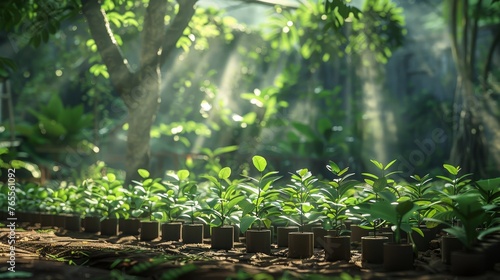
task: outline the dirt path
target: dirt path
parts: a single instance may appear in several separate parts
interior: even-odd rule
[[[439,250],[430,250],[419,255],[415,262],[415,270],[410,271],[387,273],[378,265],[361,264],[359,251],[353,249],[351,262],[325,262],[323,250],[316,249],[313,257],[305,260],[287,259],[287,248],[272,248],[272,255],[258,254],[246,254],[243,243],[236,243],[234,249],[229,251],[211,251],[207,239],[205,244],[186,245],[176,242],[162,242],[158,240],[150,242],[141,242],[134,236],[103,237],[99,235],[51,230],[39,230],[29,229],[17,231],[15,273],[7,271],[10,248],[7,243],[8,229],[3,227],[0,231],[0,279],[94,279],[230,279],[252,279],[251,275],[272,276],[276,279],[282,276],[289,276],[285,279],[311,279],[308,274],[319,274],[329,279],[341,279],[340,274],[346,273],[359,279],[460,279],[448,274],[448,267],[439,262]],[[497,265],[495,270],[478,277],[466,279],[500,279],[500,269]],[[262,279],[274,279],[270,277]]]

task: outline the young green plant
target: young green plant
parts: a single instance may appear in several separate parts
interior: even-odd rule
[[[265,172],[267,165],[266,159],[261,156],[257,155],[252,158],[253,167],[254,166],[260,174],[259,178],[248,177],[250,181],[246,182],[243,182],[240,186],[248,193],[249,197],[245,206],[243,206],[243,216],[240,225],[241,232],[246,232],[252,225],[257,224],[260,231],[262,227],[269,228],[271,225],[271,221],[270,217],[280,215],[278,199],[281,192],[273,189],[273,184],[281,178],[276,171]]]
[[[154,179],[150,178],[150,172],[144,169],[139,169],[138,171],[139,175],[143,178],[142,182],[133,181],[137,184],[134,187],[134,204],[136,209],[132,211],[132,216],[137,217],[142,217],[145,215],[150,221],[157,220],[162,220],[164,214],[161,210],[161,207],[165,204],[161,200],[162,198],[159,194],[168,192],[167,191],[166,187],[160,183],[161,179],[157,178]]]
[[[314,204],[311,202],[316,202],[321,197],[320,190],[315,183],[319,180],[306,168],[295,171],[297,172],[291,174],[291,183],[281,190],[287,196],[287,199],[282,201],[282,209],[284,214],[279,217],[299,226],[299,230],[303,233],[305,225],[316,222],[320,216],[319,212],[315,210]]]
[[[231,172],[232,172],[230,167],[223,167],[218,173],[218,177],[216,177],[209,175],[202,176],[210,182],[209,188],[215,196],[207,201],[209,208],[201,210],[209,214],[208,220],[210,220],[209,224],[213,226],[224,226],[228,222],[236,224],[240,221],[241,212],[239,205],[245,198],[244,194],[238,188],[238,181],[230,181]]]
[[[325,226],[325,228],[335,230],[335,234],[339,236],[346,232],[347,232],[344,221],[349,217],[346,213],[353,206],[357,204],[357,198],[353,196],[356,192],[355,186],[360,183],[355,180],[350,179],[355,173],[347,173],[349,168],[347,167],[341,170],[335,162],[331,161],[326,167],[336,178],[326,182],[321,190],[321,196],[318,202],[319,206],[322,210],[322,214],[326,217],[328,222]]]

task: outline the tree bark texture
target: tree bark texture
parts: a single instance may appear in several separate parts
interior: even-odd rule
[[[189,23],[195,11],[194,5],[198,0],[189,0],[179,1],[179,11],[169,25],[165,27],[164,20],[167,9],[167,0],[150,0],[146,11],[142,33],[142,42],[140,52],[140,68],[135,72],[131,70],[114,37],[105,13],[99,0],[82,0],[82,11],[87,21],[92,38],[94,39],[103,62],[106,66],[113,86],[128,108],[128,122],[127,147],[125,168],[126,173],[125,186],[129,184],[134,180],[140,179],[137,172],[139,168],[149,169],[150,159],[150,131],[159,108],[161,79],[160,70],[161,66],[176,47],[176,43]]]
[[[482,103],[477,100],[481,95],[475,95],[475,63],[477,32],[477,18],[473,18],[473,25],[471,26],[468,14],[469,0],[463,0],[461,1],[452,1],[451,4],[450,30],[452,55],[456,65],[458,74],[454,108],[456,115],[454,126],[453,144],[451,149],[450,160],[453,165],[459,165],[465,173],[473,173],[475,177],[480,177],[485,174],[487,159],[487,148],[481,119]],[[475,8],[474,16],[478,18],[481,0]],[[462,40],[459,44],[459,38],[460,34]]]

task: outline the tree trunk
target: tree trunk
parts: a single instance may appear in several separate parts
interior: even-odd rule
[[[457,69],[458,77],[454,108],[457,116],[455,120],[454,129],[453,142],[450,157],[451,164],[460,166],[464,173],[473,173],[474,177],[478,178],[485,175],[487,156],[487,147],[482,125],[481,114],[483,109],[475,93],[474,76],[474,57],[476,53],[477,27],[481,1],[477,3],[475,16],[472,27],[470,25],[470,19],[467,12],[469,5],[469,1],[465,0],[461,2],[455,1],[449,2],[451,11],[450,25],[451,45],[452,53]],[[463,41],[459,44],[459,31]],[[459,26],[460,18],[462,23]]]
[[[159,108],[160,100],[160,81],[159,68],[148,68],[140,75],[138,86],[132,91],[133,99],[137,102],[129,107],[127,143],[126,170],[126,175],[125,186],[129,185],[134,180],[141,180],[137,170],[141,168],[150,170],[150,132]]]
[[[132,181],[140,179],[137,170],[141,168],[149,170],[150,158],[150,132],[159,108],[160,98],[160,68],[176,47],[176,43],[183,33],[195,12],[194,6],[197,0],[187,0],[179,1],[179,11],[166,29],[164,19],[167,9],[167,0],[150,0],[144,18],[142,34],[142,43],[140,51],[140,68],[136,73],[131,70],[114,37],[105,12],[102,8],[99,0],[82,0],[82,11],[88,23],[91,35],[95,41],[103,61],[107,68],[112,85],[119,94],[128,109],[128,126],[126,161],[125,166],[126,171],[125,186],[129,185]]]

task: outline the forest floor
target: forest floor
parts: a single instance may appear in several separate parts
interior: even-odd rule
[[[69,279],[73,280],[80,279],[196,279],[328,279],[418,279],[422,280],[447,279],[500,279],[500,265],[482,275],[474,277],[457,277],[450,274],[448,266],[441,263],[438,243],[434,245],[434,249],[419,253],[415,261],[415,269],[410,271],[392,272],[385,272],[381,265],[370,265],[361,262],[360,251],[353,248],[351,261],[325,262],[323,249],[316,249],[313,257],[301,260],[287,258],[287,248],[273,248],[271,255],[256,253],[246,253],[244,243],[236,242],[234,250],[224,251],[210,250],[209,239],[203,244],[193,244],[187,245],[177,242],[164,242],[158,239],[150,242],[140,241],[137,236],[124,236],[108,237],[80,232],[68,232],[55,229],[44,229],[28,228],[16,230],[15,273],[7,271],[10,249],[8,243],[9,229],[4,226],[0,230],[0,279],[42,279],[46,280]],[[315,278],[310,275],[322,275]]]

